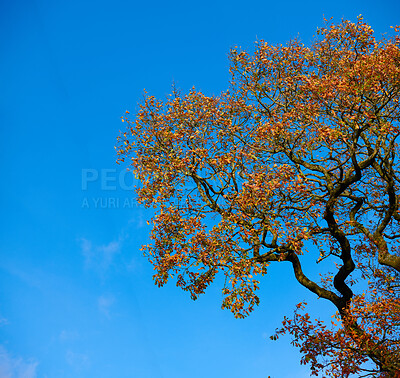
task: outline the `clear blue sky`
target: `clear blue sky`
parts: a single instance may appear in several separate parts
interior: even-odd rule
[[[249,318],[237,321],[229,312],[220,310],[221,295],[219,282],[195,303],[173,284],[159,290],[152,282],[152,268],[139,251],[140,245],[148,242],[149,229],[145,221],[152,213],[131,204],[130,178],[116,169],[114,145],[119,131],[124,125],[119,121],[125,110],[135,111],[145,89],[159,98],[170,92],[172,82],[185,91],[194,86],[208,94],[216,94],[228,86],[228,50],[235,45],[251,50],[256,39],[283,44],[297,35],[308,45],[317,28],[323,25],[323,16],[339,21],[343,17],[354,21],[360,13],[378,34],[389,31],[389,26],[400,24],[400,6],[396,0],[314,2],[310,1],[188,1],[89,1],[3,0],[0,4],[0,97],[1,230],[0,283],[0,377],[97,378],[194,378],[199,377],[262,378],[309,377],[308,369],[300,365],[298,352],[290,346],[288,338],[274,343],[268,339],[285,315],[291,313],[295,303],[311,297],[294,283],[288,266],[271,270],[262,283],[261,304]],[[332,308],[321,301],[311,300],[313,309],[328,314]]]

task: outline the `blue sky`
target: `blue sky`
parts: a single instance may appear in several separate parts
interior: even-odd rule
[[[273,267],[261,285],[261,304],[249,318],[237,321],[229,312],[221,310],[221,283],[217,282],[196,303],[172,284],[159,290],[152,282],[152,269],[138,249],[148,241],[149,228],[145,223],[152,213],[133,204],[132,181],[115,163],[115,142],[122,125],[120,118],[126,110],[135,112],[145,90],[161,99],[169,93],[173,82],[185,92],[193,86],[208,94],[217,94],[228,85],[228,52],[235,44],[250,51],[258,38],[273,43],[284,43],[298,35],[308,45],[318,26],[323,26],[323,16],[339,21],[343,17],[354,21],[360,13],[378,34],[390,31],[389,26],[399,24],[400,4],[396,1],[274,2],[250,0],[246,1],[161,2],[72,0],[68,1],[15,0],[0,2],[0,79],[1,83],[0,118],[1,209],[0,304],[0,377],[24,378],[115,377],[155,378],[238,377],[266,378],[309,377],[308,367],[300,366],[298,352],[289,345],[289,338],[273,343],[269,338],[285,314],[291,314],[295,303],[307,298],[315,312],[329,317],[332,307],[314,299],[294,282],[289,267]]]

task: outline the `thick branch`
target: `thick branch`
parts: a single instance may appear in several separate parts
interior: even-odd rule
[[[340,312],[344,305],[342,298],[333,292],[321,287],[306,276],[302,270],[301,263],[296,253],[291,250],[283,252],[284,248],[278,248],[275,252],[280,252],[280,249],[282,249],[282,253],[278,255],[278,254],[271,252],[262,255],[253,259],[256,261],[262,263],[262,262],[279,261],[288,261],[292,263],[294,273],[297,280],[301,285],[305,287],[312,292],[320,297],[328,300],[334,304]]]

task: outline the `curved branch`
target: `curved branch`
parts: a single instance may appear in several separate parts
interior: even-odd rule
[[[254,258],[252,259],[259,263],[277,261],[275,262],[284,261],[288,261],[292,263],[293,269],[295,276],[296,280],[303,286],[312,292],[320,297],[328,300],[335,305],[340,312],[344,305],[343,299],[333,292],[322,287],[317,284],[313,281],[308,278],[303,272],[300,260],[297,254],[292,250],[288,250],[284,247],[280,247],[275,250]]]

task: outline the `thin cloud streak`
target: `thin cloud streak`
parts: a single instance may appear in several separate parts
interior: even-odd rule
[[[0,377],[5,378],[36,378],[37,374],[36,370],[39,363],[36,360],[32,359],[25,360],[20,357],[16,356],[12,356],[4,347],[5,346],[0,345]]]
[[[77,371],[81,371],[87,369],[90,365],[90,361],[89,357],[85,354],[81,353],[77,353],[70,350],[68,350],[66,354],[66,360],[69,365],[74,369]]]
[[[96,269],[104,272],[109,269],[113,261],[116,254],[120,253],[122,241],[113,241],[105,245],[94,246],[91,241],[85,238],[81,238],[80,241],[82,254],[84,258],[85,267],[90,268]]]
[[[104,314],[107,318],[110,318],[110,309],[112,305],[113,305],[115,301],[115,297],[111,295],[103,295],[98,298],[98,307],[100,312]]]

